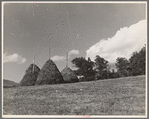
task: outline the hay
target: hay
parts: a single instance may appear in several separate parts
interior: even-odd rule
[[[40,70],[38,66],[34,64],[33,64],[32,63],[26,71],[26,73],[20,83],[20,86],[31,86],[35,85],[38,75],[38,74]],[[34,73],[33,70],[33,66],[34,65]]]
[[[54,62],[50,59],[44,64],[44,65],[40,71],[35,85],[39,85],[50,84],[54,84],[63,83],[64,81],[62,76]]]
[[[64,68],[61,72],[62,76],[63,76],[64,82],[68,83],[79,82],[79,79],[78,78],[72,70],[68,67]]]

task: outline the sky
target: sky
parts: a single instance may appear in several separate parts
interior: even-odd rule
[[[83,57],[88,58],[89,56],[93,62],[97,54],[98,55],[104,58],[108,61],[111,66],[116,62],[116,57],[125,57],[129,59],[133,52],[138,51],[146,44],[147,38],[147,28],[146,7],[146,3],[90,3],[83,2],[73,3],[44,3],[37,1],[39,2],[21,3],[7,3],[3,4],[3,71],[3,79],[5,79],[17,82],[21,81],[25,73],[25,71],[33,61],[33,54],[35,57],[35,64],[41,69],[45,62],[50,58],[54,61],[60,72],[66,65],[66,55],[68,51],[69,57],[68,67],[75,69],[74,65],[70,62],[76,57]]]

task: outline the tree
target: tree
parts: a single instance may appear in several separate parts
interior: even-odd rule
[[[97,55],[95,59],[95,63],[96,77],[98,79],[102,79],[107,78],[107,74],[108,68],[107,70],[108,62],[109,61],[107,61],[103,58],[98,55]]]
[[[74,67],[78,68],[75,72],[76,74],[80,76],[83,75],[86,79],[87,80],[93,80],[94,78],[94,69],[93,71],[94,62],[91,61],[89,57],[87,61],[84,57],[78,57],[80,58],[76,58],[72,60],[72,63],[76,66]]]
[[[129,63],[127,59],[123,57],[118,57],[116,60],[116,65],[115,63],[117,70],[118,68],[117,73],[119,77],[124,77],[129,76],[129,70],[128,72],[129,64]]]
[[[116,74],[113,68],[112,71],[109,72],[109,78],[116,78]]]
[[[93,70],[94,64],[93,60],[92,62],[91,60],[88,56],[87,65],[86,77],[88,81],[90,80],[94,80],[95,78],[95,71]]]
[[[145,73],[146,59],[145,61],[146,57],[146,46],[145,46],[139,51],[141,52],[134,52],[130,58],[129,61],[130,62],[129,69],[132,76],[140,75],[144,75]]]

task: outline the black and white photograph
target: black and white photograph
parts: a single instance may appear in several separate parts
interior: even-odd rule
[[[143,118],[147,117],[147,51],[147,1],[63,1],[2,1],[1,23],[2,35],[1,33],[2,57],[2,93],[2,117],[5,118],[56,118],[106,118],[108,117],[112,118],[121,117]]]

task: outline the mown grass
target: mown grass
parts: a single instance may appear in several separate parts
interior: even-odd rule
[[[117,79],[99,80],[97,81],[83,82],[68,84],[45,85],[39,86],[18,87],[10,88],[4,88],[3,93],[3,114],[6,115],[145,115],[145,76],[132,77]]]

